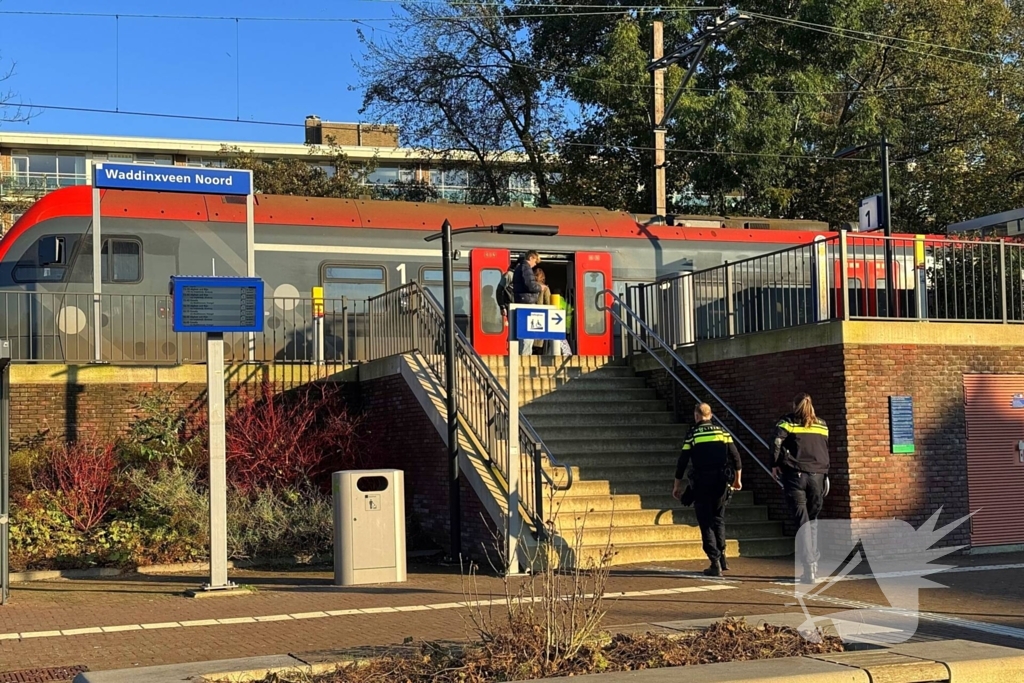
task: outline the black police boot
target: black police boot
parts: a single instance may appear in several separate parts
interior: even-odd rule
[[[727,562],[726,557],[723,552],[719,559],[719,564],[721,571],[729,571],[729,567]]]
[[[711,564],[707,569],[703,570],[703,575],[711,577],[721,577],[721,568],[719,563],[720,562],[716,561],[711,563]]]

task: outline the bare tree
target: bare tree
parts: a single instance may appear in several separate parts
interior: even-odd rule
[[[560,99],[550,91],[550,80],[538,69],[525,26],[516,18],[512,4],[501,1],[424,3],[404,0],[393,24],[398,31],[385,39],[359,34],[366,48],[366,60],[359,65],[365,91],[363,110],[379,120],[397,124],[407,143],[439,159],[443,166],[470,169],[486,189],[486,199],[499,205],[509,199],[508,178],[517,172],[530,174],[538,187],[538,204],[549,204],[548,165],[554,131],[562,121]]]
[[[11,122],[21,122],[26,121],[34,115],[30,108],[26,109],[21,103],[18,94],[14,91],[6,87],[6,83],[15,75],[15,64],[12,62],[10,66],[4,71],[0,72],[0,121]]]

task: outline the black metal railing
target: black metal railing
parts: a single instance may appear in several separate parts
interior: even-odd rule
[[[774,252],[629,288],[624,302],[664,341],[673,347],[709,340],[782,329],[831,320],[880,320],[1024,323],[1024,244],[1008,241],[966,241],[907,236],[889,237],[842,232],[838,235]],[[627,354],[639,350],[633,334],[646,341],[647,330],[632,322],[625,340]]]
[[[374,359],[418,351],[423,358],[435,381],[444,385],[446,370],[443,309],[432,294],[415,282],[372,298],[368,301],[370,345],[367,357]],[[480,445],[494,469],[507,483],[511,469],[509,446],[509,399],[506,391],[461,331],[456,328],[455,361],[455,381],[458,410],[463,426]],[[573,483],[572,470],[554,457],[526,418],[521,416],[519,434],[519,487],[522,502],[536,531],[542,535],[545,529],[544,500],[545,492],[567,490]],[[555,469],[562,469],[565,477],[555,478],[551,472]]]
[[[87,363],[97,361],[121,364],[184,364],[205,362],[206,344],[202,333],[174,333],[171,297],[155,295],[101,295],[100,349],[97,356],[95,343],[93,295],[81,293],[0,292],[0,338],[10,340],[12,362]],[[264,305],[264,331],[257,334],[234,333],[224,335],[225,357],[229,362],[272,362],[346,365],[366,359],[368,318],[366,300],[330,299],[323,301],[322,311],[311,298],[266,298]]]
[[[657,362],[676,383],[698,403],[705,401],[707,396],[735,421],[738,429],[731,429],[715,414],[713,420],[728,431],[740,448],[744,450],[756,464],[771,477],[771,468],[764,463],[737,433],[741,429],[766,452],[772,451],[767,442],[752,428],[675,352],[670,343],[665,340],[616,294],[610,290],[604,290],[597,295],[597,305],[600,310],[608,310],[611,316],[628,335],[653,359]],[[704,395],[698,395],[680,375],[678,370],[687,375],[703,389]]]

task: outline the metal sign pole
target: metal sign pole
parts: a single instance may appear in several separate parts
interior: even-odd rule
[[[226,447],[224,365],[224,352],[223,333],[207,333],[207,380],[209,431],[210,534],[210,581],[203,589],[213,590],[237,587],[227,578],[226,468]]]
[[[254,223],[254,199],[253,184],[251,178],[253,173],[249,170],[250,180],[249,184],[250,190],[246,197],[246,249],[247,277],[255,277],[255,264],[254,260],[255,246]],[[247,346],[248,350],[247,359],[251,364],[255,358],[255,333],[249,333]],[[260,306],[263,307],[263,302],[260,302]]]
[[[6,604],[10,598],[9,573],[9,509],[10,417],[9,409],[10,397],[9,375],[10,369],[10,342],[4,339],[0,344],[0,605]]]
[[[509,460],[508,473],[508,521],[506,549],[507,553],[508,575],[520,574],[517,545],[522,528],[522,519],[520,511],[519,475],[520,471],[519,424],[519,366],[520,344],[516,330],[515,318],[517,314],[517,306],[511,305],[510,309],[508,369],[508,390],[509,410],[507,451]]]
[[[101,208],[101,191],[96,182],[103,165],[98,163],[95,167],[92,192],[92,212],[93,236],[92,249],[93,271],[93,317],[94,339],[94,362],[102,362],[101,330],[102,324],[102,309],[101,305],[102,287],[102,269]]]

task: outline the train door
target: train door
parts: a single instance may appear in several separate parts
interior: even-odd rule
[[[581,356],[612,356],[612,323],[610,311],[598,309],[598,292],[612,288],[612,263],[611,254],[606,252],[577,252],[574,259],[575,285],[575,309],[574,322],[576,347],[573,351]]]
[[[888,301],[886,294],[886,277],[884,261],[865,259],[850,259],[848,265],[849,301],[840,302],[841,297],[835,297],[841,309],[837,311],[838,317],[842,317],[844,312],[841,307],[846,304],[849,308],[851,317],[887,317]],[[906,278],[899,265],[894,259],[892,266],[897,292],[902,293],[907,287]],[[840,264],[837,260],[835,266],[835,280],[837,288],[841,281]],[[898,298],[896,315],[898,316],[901,302]]]
[[[505,355],[508,351],[507,333],[504,320],[498,305],[496,296],[502,276],[508,269],[511,262],[510,250],[504,249],[478,248],[470,251],[470,270],[472,291],[471,298],[472,343],[477,352],[482,355]]]

